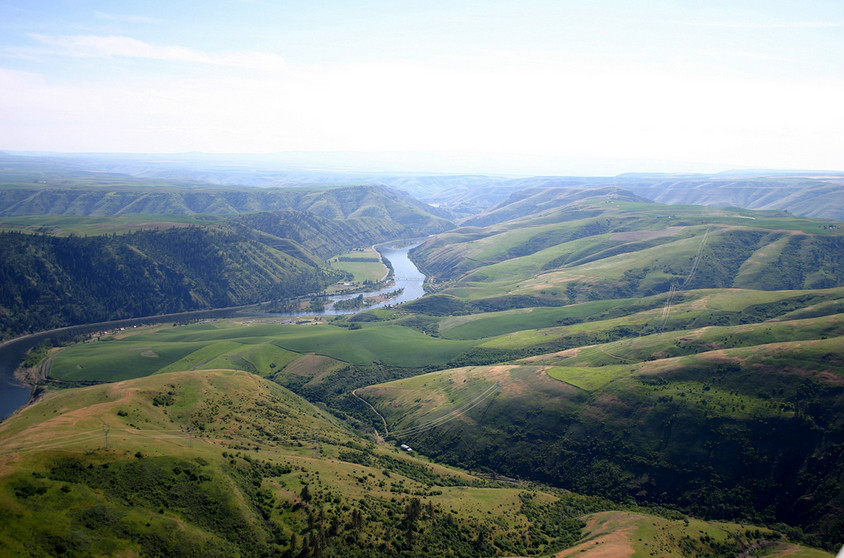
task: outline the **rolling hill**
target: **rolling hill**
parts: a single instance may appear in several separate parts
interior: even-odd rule
[[[6,556],[109,556],[117,554],[144,556],[433,556],[552,555],[570,547],[578,556],[658,547],[663,556],[725,556],[765,544],[757,555],[766,556],[775,551],[802,552],[808,557],[830,556],[789,542],[778,532],[752,526],[691,520],[677,513],[652,514],[646,511],[612,511],[608,501],[547,488],[495,482],[363,439],[323,411],[270,382],[245,372],[212,371],[164,373],[146,378],[53,393],[0,425],[0,536]]]
[[[580,539],[581,515],[602,509],[601,500],[492,482],[363,440],[327,414],[268,381],[242,372],[180,372],[54,394],[0,426],[3,461],[0,467],[0,512],[16,521],[4,521],[0,533],[8,557],[35,553],[100,556],[123,552],[144,556],[266,556],[309,556],[332,555],[357,556],[480,556],[494,554],[554,552]]]
[[[672,284],[692,288],[717,287],[739,287],[769,289],[823,288],[840,285],[844,277],[844,237],[840,223],[787,217],[783,215],[696,206],[671,206],[616,199],[613,195],[572,201],[547,209],[531,205],[525,216],[484,227],[460,227],[429,241],[414,251],[414,256],[439,292],[473,300],[491,297],[536,297],[565,302],[647,295],[668,291]]]

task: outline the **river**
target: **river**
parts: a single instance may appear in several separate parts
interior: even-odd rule
[[[31,394],[30,388],[15,380],[14,373],[29,349],[48,339],[57,340],[114,328],[173,321],[242,315],[244,307],[233,308],[198,311],[113,321],[109,322],[66,327],[17,338],[0,344],[0,421],[9,416],[16,410],[27,403]],[[419,242],[404,245],[402,240],[379,245],[379,251],[390,263],[394,271],[395,284],[380,290],[367,293],[363,293],[364,297],[376,296],[403,289],[399,296],[366,308],[339,311],[330,309],[334,302],[359,296],[357,294],[328,297],[326,315],[352,314],[370,309],[412,301],[424,295],[423,285],[425,277],[411,261],[408,254]],[[303,315],[315,315],[311,312],[304,314],[249,314],[279,317]]]
[[[423,297],[425,275],[421,273],[409,257],[409,251],[422,243],[417,242],[406,245],[401,241],[381,244],[376,246],[381,255],[389,261],[393,269],[394,284],[376,291],[342,295],[333,295],[324,298],[326,308],[320,315],[343,315],[359,313],[366,310],[404,303]],[[398,296],[367,307],[344,310],[333,310],[333,304],[339,301],[352,299],[362,294],[365,298],[388,294],[398,290],[402,290]],[[315,312],[304,312],[300,313],[261,313],[249,314],[256,316],[289,317],[304,316],[313,316]]]

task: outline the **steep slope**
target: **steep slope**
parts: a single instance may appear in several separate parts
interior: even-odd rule
[[[830,547],[844,541],[844,480],[834,464],[844,458],[844,395],[841,287],[844,283],[844,240],[839,223],[742,210],[663,205],[604,198],[578,200],[562,207],[542,207],[527,196],[524,216],[482,227],[462,227],[431,239],[414,252],[438,293],[404,306],[429,333],[452,339],[477,340],[477,345],[450,362],[459,368],[357,390],[383,416],[390,434],[452,463],[548,482],[573,490],[617,499],[677,506],[705,517],[796,524]]]
[[[775,210],[786,211],[796,215],[844,220],[844,178],[840,173],[808,172],[793,172],[767,173],[760,171],[744,173],[729,172],[712,175],[684,177],[677,179],[669,175],[622,175],[618,178],[624,183],[626,179],[633,179],[639,184],[626,186],[639,195],[660,203],[729,206],[760,210]]]
[[[445,222],[414,224],[414,220],[401,213],[393,216],[379,217],[323,217],[307,211],[295,210],[284,210],[273,212],[266,212],[237,216],[231,222],[283,239],[288,239],[305,248],[311,253],[323,258],[341,253],[353,248],[365,247],[395,239],[424,236],[450,228]],[[367,210],[359,209],[355,213]]]
[[[325,258],[354,249],[390,240],[423,236],[449,229],[452,223],[427,211],[428,207],[406,195],[379,186],[326,189],[249,190],[143,189],[80,189],[56,190],[28,189],[0,190],[0,214],[29,215],[24,226],[39,231],[37,215],[48,216],[46,223],[69,237],[27,236],[4,233],[0,245],[0,337],[66,325],[252,303],[316,293],[343,275],[320,266]],[[144,229],[144,223],[124,217],[155,213],[150,230],[117,236],[81,237],[73,235],[74,226],[86,231],[98,226],[119,230]],[[180,222],[176,215],[229,215],[228,220],[218,219],[219,224],[199,227]],[[107,222],[92,224],[88,216],[74,222],[72,216],[108,215]]]
[[[0,335],[7,336],[29,331],[82,323],[208,308],[231,306],[306,294],[320,289],[337,278],[330,271],[320,268],[298,247],[287,245],[276,248],[237,233],[226,227],[207,228],[192,227],[112,236],[84,237],[57,237],[0,232]]]

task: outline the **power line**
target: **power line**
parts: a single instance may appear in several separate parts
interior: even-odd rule
[[[705,244],[706,244],[711,227],[708,227],[705,232],[701,241],[691,268],[688,274],[680,286],[680,289],[685,289],[693,279],[699,266]],[[670,312],[672,302],[677,290],[676,284],[671,284],[666,302],[662,312],[660,325],[658,329],[658,333],[662,333]]]
[[[389,437],[394,439],[400,436],[404,436],[421,433],[443,425],[459,417],[464,413],[479,405],[494,394],[500,388],[500,384],[497,382],[465,405],[454,410],[447,414],[422,424],[392,432]]]

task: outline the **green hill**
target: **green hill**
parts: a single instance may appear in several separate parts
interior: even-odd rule
[[[385,418],[391,436],[447,462],[471,468],[488,467],[503,474],[539,480],[580,492],[601,495],[619,501],[675,505],[698,517],[798,525],[825,541],[840,541],[844,535],[841,519],[844,506],[840,467],[844,437],[844,355],[840,313],[823,322],[765,322],[751,325],[679,331],[573,348],[512,363],[447,370],[358,390]]]
[[[22,156],[0,153],[0,182],[17,187],[30,187],[34,184],[55,188],[102,186],[110,188],[130,186],[153,188],[201,188],[213,185],[235,188],[242,186],[293,187],[305,185],[376,184],[398,189],[457,214],[470,217],[505,201],[511,196],[524,197],[523,191],[551,191],[598,189],[621,189],[638,197],[665,204],[687,204],[785,211],[795,215],[844,220],[844,175],[839,171],[740,170],[713,174],[651,173],[628,173],[615,176],[543,176],[509,177],[491,175],[419,174],[353,171],[363,161],[361,153],[344,154],[345,163],[334,161],[341,168],[331,168],[330,159],[299,154],[275,154],[271,156],[203,154],[142,154],[32,155]]]
[[[450,223],[409,209],[405,212],[398,211],[393,216],[363,216],[327,218],[314,214],[309,211],[291,210],[258,213],[238,216],[232,222],[269,235],[292,241],[308,250],[312,254],[325,258],[342,253],[352,248],[365,247],[395,239],[425,236],[445,230],[450,227]]]
[[[37,215],[113,216],[139,214],[164,215],[232,215],[289,209],[304,211],[329,219],[358,218],[377,218],[396,219],[410,226],[427,226],[435,222],[446,222],[443,218],[434,215],[438,210],[419,201],[405,193],[382,186],[373,185],[297,188],[267,188],[221,187],[206,184],[201,187],[188,187],[168,186],[166,182],[149,185],[132,178],[125,183],[114,184],[107,180],[52,180],[10,184],[0,171],[0,217]]]
[[[805,556],[830,556],[788,543],[779,532],[742,525],[703,522],[672,514],[609,512],[609,501],[546,488],[490,481],[361,438],[333,417],[271,382],[241,371],[174,372],[130,381],[52,393],[0,425],[0,540],[6,556],[309,556],[473,556],[552,555],[572,546],[580,556],[587,545],[603,545],[604,552],[626,544],[644,548],[653,543],[671,551],[664,556],[728,556],[761,541],[775,541],[775,549],[806,552]],[[635,524],[638,542],[627,535]]]
[[[325,413],[270,382],[242,372],[207,371],[170,374],[53,394],[0,425],[0,513],[4,518],[0,531],[5,556],[55,555],[102,556],[117,554],[183,556],[474,556],[551,553],[579,540],[583,514],[602,509],[601,500],[552,491],[494,483],[362,439]]]
[[[734,209],[669,206],[567,191],[525,191],[469,222],[486,226],[463,226],[430,239],[413,253],[430,277],[435,294],[405,306],[429,322],[428,330],[445,338],[475,340],[475,346],[450,362],[455,368],[357,390],[382,416],[391,435],[452,464],[493,470],[615,500],[676,506],[701,517],[798,525],[831,548],[844,540],[844,480],[835,464],[844,459],[844,363],[841,296],[844,279],[844,237],[837,223]]]
[[[621,189],[632,195],[655,202],[674,205],[701,205],[717,207],[739,207],[748,209],[786,211],[794,215],[831,219],[844,220],[844,194],[841,171],[779,171],[752,170],[748,171],[730,171],[714,174],[631,173],[610,177],[573,177],[546,176],[515,178],[485,177],[467,177],[449,182],[444,178],[439,179],[443,186],[430,193],[416,188],[426,199],[458,211],[469,209],[473,214],[510,201],[532,197],[541,192],[543,196],[559,195],[563,197],[585,189]],[[485,223],[498,222],[499,216]],[[397,187],[405,187],[400,183],[395,183]]]
[[[54,357],[50,375],[61,380],[111,380],[178,369],[244,368],[270,378],[315,401],[320,401],[359,427],[369,423],[390,437],[453,464],[534,480],[622,502],[674,506],[703,518],[801,526],[815,543],[839,540],[842,526],[834,519],[842,509],[840,471],[829,465],[841,459],[842,420],[840,411],[844,406],[842,288],[825,291],[745,291],[716,289],[684,293],[663,318],[665,295],[648,300],[618,300],[440,318],[408,315],[405,311],[379,311],[355,331],[333,325],[301,326],[223,321],[135,334],[113,341],[76,345]],[[424,371],[463,362],[483,365],[418,375]],[[358,397],[374,405],[386,421],[385,425]],[[406,379],[370,387],[364,386],[396,378]]]
[[[844,235],[839,224],[739,210],[648,204],[597,197],[484,228],[462,227],[438,236],[416,249],[413,254],[438,291],[466,299],[481,299],[496,296],[535,296],[564,302],[644,296],[668,291],[671,285],[693,288],[732,287],[767,289],[827,288],[844,284]]]

